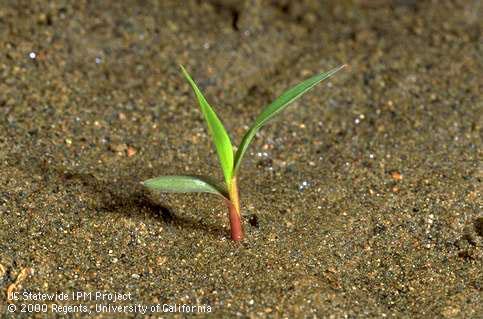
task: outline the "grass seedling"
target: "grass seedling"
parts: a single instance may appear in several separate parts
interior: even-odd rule
[[[223,198],[228,207],[231,230],[231,237],[235,242],[243,239],[243,231],[242,227],[237,179],[243,157],[256,134],[268,121],[277,115],[290,104],[320,82],[330,77],[346,66],[342,65],[327,72],[316,75],[300,83],[286,91],[264,109],[255,120],[242,139],[241,143],[235,153],[228,134],[219,118],[207,101],[198,87],[186,70],[181,65],[181,70],[194,91],[207,124],[209,132],[215,145],[224,177],[224,183],[217,183],[208,177],[192,176],[161,176],[144,181],[143,185],[150,189],[166,192],[182,193],[197,192],[202,192],[215,194]]]

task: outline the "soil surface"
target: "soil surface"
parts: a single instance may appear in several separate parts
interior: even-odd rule
[[[199,317],[288,318],[482,318],[483,223],[481,189],[483,55],[481,1],[365,1],[218,1],[2,1],[0,14],[0,313],[7,318],[95,317],[100,318],[144,317],[133,308],[118,312],[96,311],[96,305],[117,306],[185,305],[184,312],[151,313],[151,317],[186,317],[187,306],[200,306],[189,311],[212,311]],[[214,149],[195,98],[177,66],[181,63],[188,69],[224,122],[236,146],[259,111],[284,90],[309,76],[347,62],[351,66],[313,89],[258,134],[243,164],[239,181],[246,239],[240,244],[230,241],[226,206],[215,196],[160,194],[145,190],[139,182],[159,175],[176,174],[221,175]],[[29,300],[29,296],[57,293],[57,301]],[[119,294],[128,300],[102,300],[95,292]],[[72,292],[86,293],[73,299]],[[7,300],[7,293],[19,299]]]

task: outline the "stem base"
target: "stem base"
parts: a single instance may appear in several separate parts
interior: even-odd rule
[[[244,237],[242,226],[240,213],[239,212],[236,208],[231,202],[227,202],[228,207],[229,211],[229,215],[231,231],[231,239],[235,241],[241,241]]]

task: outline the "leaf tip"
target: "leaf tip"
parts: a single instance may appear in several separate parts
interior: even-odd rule
[[[349,65],[345,63],[341,65],[340,65],[337,67],[333,69],[334,73],[335,73],[347,67],[349,67]]]
[[[179,66],[183,75],[188,78],[189,76],[188,72],[186,70],[182,64],[179,64]]]

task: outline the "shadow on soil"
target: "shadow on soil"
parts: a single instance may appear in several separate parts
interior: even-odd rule
[[[131,178],[127,179],[117,178],[115,183],[111,182],[107,182],[99,179],[91,173],[81,173],[74,171],[66,171],[59,168],[50,166],[44,161],[36,159],[30,159],[28,165],[22,165],[22,160],[18,165],[20,169],[30,174],[34,173],[41,176],[46,185],[63,185],[64,189],[68,190],[72,193],[85,194],[90,195],[94,200],[95,204],[90,207],[91,209],[107,213],[117,212],[133,218],[162,220],[164,224],[180,227],[185,229],[198,230],[219,238],[226,236],[227,232],[222,226],[208,225],[190,217],[176,215],[170,207],[156,202],[148,196],[148,191],[143,186],[136,182],[137,178]],[[30,165],[33,163],[38,163],[35,165]]]

